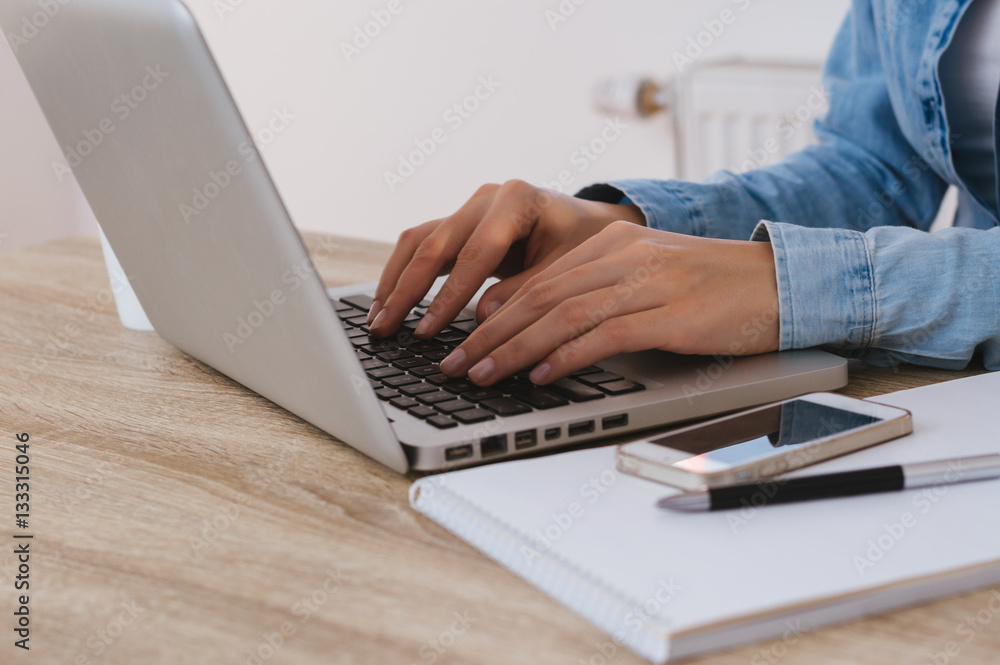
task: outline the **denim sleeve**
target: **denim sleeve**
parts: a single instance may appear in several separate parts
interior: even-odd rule
[[[822,346],[880,365],[910,363],[953,369],[964,367],[976,351],[981,352],[987,369],[1000,369],[1000,227],[988,230],[955,227],[930,234],[911,228],[879,227],[864,232],[842,229],[810,229],[801,226],[762,221],[752,239],[770,241],[774,250],[780,305],[780,349]]]
[[[763,219],[817,228],[832,227],[863,230],[882,225],[910,226],[926,230],[934,220],[946,186],[905,139],[893,111],[869,2],[858,0],[839,31],[824,69],[824,86],[829,98],[830,110],[814,125],[819,144],[802,150],[773,165],[744,173],[718,172],[702,183],[635,179],[611,182],[611,186],[643,210],[648,227],[700,236],[739,239],[748,238],[758,222]],[[590,187],[579,194],[587,199]]]

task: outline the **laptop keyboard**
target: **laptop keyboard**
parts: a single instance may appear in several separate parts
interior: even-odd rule
[[[415,307],[395,335],[384,339],[370,336],[366,318],[373,299],[367,295],[346,296],[334,302],[337,313],[378,398],[440,429],[445,429],[492,420],[498,416],[507,417],[563,406],[575,402],[585,402],[644,390],[646,386],[597,366],[588,367],[544,388],[531,383],[524,371],[484,389],[465,379],[453,379],[440,372],[438,364],[469,336],[477,325],[473,314],[465,309],[447,328],[430,340],[418,340],[411,334],[431,302],[425,300]]]

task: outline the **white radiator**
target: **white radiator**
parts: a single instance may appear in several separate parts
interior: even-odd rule
[[[783,156],[816,142],[812,127],[815,119],[828,109],[828,98],[821,84],[821,65],[817,63],[784,63],[735,60],[694,65],[685,73],[663,83],[646,78],[623,77],[600,81],[595,92],[594,105],[605,114],[647,117],[662,113],[668,116],[674,137],[676,178],[698,182],[718,170],[743,172],[778,162]],[[947,194],[932,230],[952,226],[958,193],[953,186]]]

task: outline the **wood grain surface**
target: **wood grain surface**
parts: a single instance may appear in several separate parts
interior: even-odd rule
[[[397,475],[176,350],[153,333],[128,332],[119,325],[97,240],[86,236],[0,255],[0,460],[0,663],[83,665],[100,663],[267,664],[551,663],[564,665],[644,662],[612,644],[602,632],[408,507],[407,488],[414,478]],[[989,614],[994,591],[986,590],[799,636],[726,651],[689,662],[730,664],[993,663],[1000,661],[1000,615]],[[375,280],[390,248],[382,244],[309,235],[320,270],[329,286]],[[972,374],[911,368],[877,369],[854,363],[848,395],[869,396]],[[14,532],[31,534],[30,652],[15,648]],[[14,529],[14,446],[16,433],[30,433],[31,475],[30,527]],[[959,629],[978,613],[993,619],[970,637]]]

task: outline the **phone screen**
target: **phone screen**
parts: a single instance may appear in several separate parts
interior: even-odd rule
[[[696,472],[712,472],[752,462],[784,452],[816,439],[833,435],[881,421],[880,418],[804,400],[794,400],[706,426],[650,440],[650,443],[689,453],[691,457],[673,463],[673,466]]]

